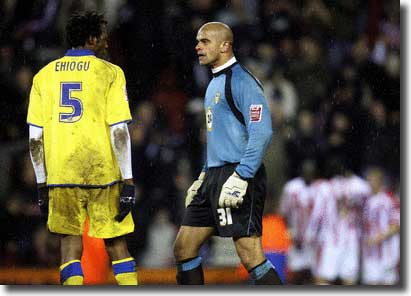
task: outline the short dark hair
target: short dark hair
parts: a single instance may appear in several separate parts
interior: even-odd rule
[[[89,38],[90,37],[95,37],[99,38],[102,34],[102,25],[107,23],[104,17],[104,14],[100,14],[94,11],[87,11],[83,13],[76,12],[70,17],[66,26],[66,37],[69,48],[75,47],[84,46]]]

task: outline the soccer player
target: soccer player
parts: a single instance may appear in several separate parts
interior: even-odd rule
[[[119,67],[100,58],[105,57],[108,46],[107,39],[107,23],[103,15],[90,11],[83,14],[73,14],[66,25],[67,40],[70,48],[62,58],[53,61],[41,69],[34,77],[30,97],[27,120],[29,127],[29,141],[30,153],[38,185],[38,203],[42,213],[46,218],[49,231],[60,235],[61,253],[60,280],[63,285],[83,285],[83,274],[80,262],[82,251],[82,235],[85,218],[89,218],[89,233],[91,237],[103,238],[110,257],[115,277],[119,285],[137,285],[137,276],[134,259],[130,256],[124,235],[134,231],[134,223],[130,212],[135,202],[135,191],[131,167],[131,145],[127,124],[131,119],[126,90],[126,83],[124,73]]]
[[[340,248],[338,259],[341,264],[338,264],[339,270],[339,277],[345,285],[352,285],[357,284],[360,276],[361,239],[363,228],[363,213],[366,200],[371,195],[371,188],[367,181],[361,177],[355,174],[348,167],[344,171],[344,176],[340,180],[340,185],[335,185],[342,189],[338,195],[337,203],[339,216],[339,250]]]
[[[366,199],[370,193],[370,188],[367,182],[360,177],[352,173],[345,163],[342,161],[340,171],[328,181],[328,193],[320,195],[315,194],[317,189],[313,187],[313,196],[317,195],[310,224],[314,226],[320,224],[321,233],[318,239],[318,262],[314,269],[315,280],[316,284],[331,284],[340,279],[343,285],[353,285],[358,283],[360,263],[360,237],[362,229],[362,213],[364,204]]]
[[[400,207],[398,197],[389,195],[385,190],[384,185],[384,172],[379,168],[374,167],[368,170],[367,178],[372,188],[372,196],[367,199],[364,212],[365,225],[364,230],[364,238],[362,241],[362,284],[373,285],[392,285],[398,283],[399,279],[398,267],[400,258]]]
[[[261,85],[248,71],[237,62],[233,52],[233,33],[227,25],[217,22],[203,24],[198,32],[196,50],[200,64],[211,66],[213,77],[207,88],[204,102],[207,131],[207,161],[199,177],[188,190],[186,201],[187,207],[183,221],[175,242],[174,252],[177,263],[177,284],[204,284],[204,279],[199,249],[211,236],[232,237],[237,252],[243,265],[257,284],[282,284],[273,266],[265,257],[261,244],[262,218],[266,189],[266,176],[262,158],[272,138],[272,128],[270,115]]]
[[[304,236],[310,220],[314,197],[310,193],[310,184],[314,181],[316,166],[315,161],[308,159],[302,163],[301,177],[297,177],[292,179],[285,184],[281,198],[279,213],[285,218],[289,232],[291,236],[292,243],[287,255],[287,267],[290,272],[292,277],[290,281],[291,284],[311,284],[312,278],[311,269],[313,265],[314,255],[314,249],[312,245],[304,242]]]
[[[329,179],[323,178],[319,178],[310,184],[309,189],[309,193],[313,202],[313,206],[307,227],[304,236],[304,243],[312,245],[315,251],[316,257],[311,268],[314,279],[314,284],[321,285],[329,284],[335,277],[334,272],[336,265],[335,257],[333,257],[338,247],[338,221],[337,202]]]

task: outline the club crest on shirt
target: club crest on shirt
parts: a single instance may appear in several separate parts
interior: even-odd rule
[[[213,116],[211,107],[208,107],[206,113],[206,118],[207,130],[210,131],[212,130]]]
[[[214,97],[214,103],[217,104],[219,103],[221,97],[221,93],[219,92],[217,92]]]
[[[250,105],[250,113],[249,111],[250,117],[250,122],[260,122],[261,120],[263,107],[262,104],[254,104]]]

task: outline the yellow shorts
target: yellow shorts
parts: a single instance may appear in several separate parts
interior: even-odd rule
[[[89,220],[89,236],[99,238],[111,238],[121,236],[134,231],[134,221],[130,212],[122,222],[118,222],[113,218],[119,213],[119,206],[120,184],[115,184],[105,188],[84,188],[76,187],[72,188],[64,187],[54,187],[49,189],[49,204],[48,227],[51,232],[55,233],[73,235],[82,235],[84,228],[84,223],[87,216]]]

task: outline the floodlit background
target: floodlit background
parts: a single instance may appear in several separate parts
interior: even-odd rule
[[[235,55],[263,84],[272,115],[274,138],[265,158],[268,180],[268,192],[265,211],[270,226],[265,230],[273,236],[269,250],[286,256],[290,240],[278,211],[282,189],[286,182],[300,174],[300,166],[306,159],[315,160],[323,171],[329,163],[343,162],[364,178],[369,166],[378,166],[384,169],[386,190],[398,199],[400,192],[400,2],[392,0],[267,0],[117,1],[1,0],[0,5],[0,171],[0,283],[58,283],[59,243],[56,237],[47,231],[35,203],[36,195],[35,179],[28,152],[28,129],[25,123],[29,94],[33,76],[42,66],[65,54],[64,26],[70,14],[76,10],[93,9],[104,12],[109,23],[110,60],[124,69],[133,121],[129,127],[132,140],[134,177],[142,200],[133,213],[137,230],[128,237],[130,253],[135,257],[141,274],[141,283],[155,284],[172,283],[174,278],[173,242],[183,216],[185,192],[200,172],[204,161],[205,131],[203,101],[205,90],[211,78],[209,69],[198,64],[194,48],[197,29],[207,21],[221,21],[232,27],[235,38]],[[218,283],[245,283],[246,279],[230,239],[213,238],[201,251],[208,281]],[[103,266],[100,272],[110,274]],[[112,283],[113,279],[109,274],[107,283]]]

